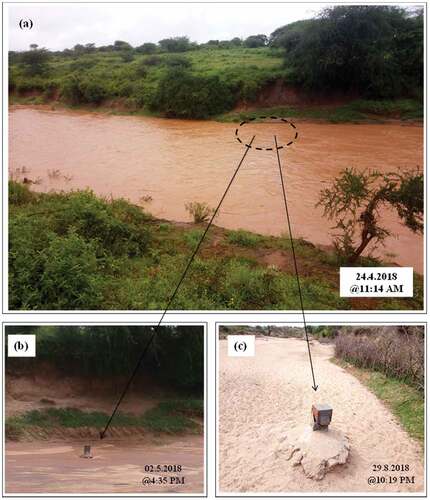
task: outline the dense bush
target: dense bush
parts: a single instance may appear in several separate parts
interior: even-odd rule
[[[9,227],[9,294],[10,308],[15,309],[74,309],[95,309],[101,301],[101,296],[104,285],[101,277],[98,273],[99,269],[103,265],[101,256],[95,256],[98,250],[95,243],[86,240],[72,231],[61,238],[46,227],[45,221],[39,220],[33,221],[26,217],[16,217],[10,218]]]
[[[193,47],[188,37],[184,36],[179,36],[177,37],[167,38],[159,41],[158,44],[163,51],[170,52],[184,52],[191,49]]]
[[[23,53],[21,57],[21,61],[24,67],[25,73],[29,76],[42,75],[48,71],[49,69],[48,63],[51,57],[51,55],[48,50],[44,48],[40,48],[36,45],[32,45],[30,50]]]
[[[155,43],[147,42],[136,48],[136,52],[138,52],[144,54],[152,54],[156,52],[157,50],[157,46]]]
[[[185,57],[180,55],[174,54],[164,58],[163,63],[167,66],[173,68],[191,68],[192,65],[190,60]]]
[[[337,357],[344,359],[360,367],[368,368],[382,372],[387,375],[403,380],[422,390],[424,386],[425,363],[424,358],[424,335],[422,327],[410,327],[406,326],[397,328],[391,327],[382,328],[379,333],[369,332],[365,329],[351,333],[341,333],[335,337],[335,352]]]
[[[35,76],[30,80],[26,78],[20,78],[16,80],[16,89],[19,94],[25,94],[31,92],[42,92],[46,89],[47,81],[43,79],[39,76]]]
[[[206,118],[212,115],[221,113],[232,108],[235,98],[228,84],[221,81],[218,76],[208,77],[196,76],[189,71],[182,68],[171,68],[166,72],[165,76],[160,79],[156,91],[149,97],[148,104],[151,110],[163,112],[166,116],[184,118]]]
[[[271,41],[273,45],[283,46],[286,50],[286,64],[293,69],[293,74],[296,82],[314,90],[340,90],[377,98],[390,98],[406,94],[410,95],[423,88],[423,17],[422,12],[412,16],[408,11],[397,7],[360,5],[362,6],[338,6],[326,9],[315,19],[293,23],[273,33]]]
[[[61,91],[61,95],[65,101],[73,105],[87,104],[100,105],[109,95],[109,91],[105,82],[97,79],[93,76],[89,75],[85,78],[75,75],[73,75],[64,82]]]
[[[35,199],[35,194],[30,191],[27,186],[21,183],[13,181],[9,183],[9,203],[12,205],[24,205]]]
[[[254,48],[263,47],[267,44],[268,40],[267,36],[263,34],[258,34],[260,35],[252,35],[246,38],[244,42],[244,45],[249,48]]]
[[[163,60],[160,56],[154,55],[151,56],[146,58],[142,60],[142,64],[148,66],[157,66],[161,64]]]
[[[14,309],[96,309],[100,307],[106,286],[103,275],[115,270],[117,259],[144,255],[149,245],[148,217],[137,207],[122,200],[106,201],[96,198],[90,191],[76,192],[68,194],[36,195],[31,193],[26,186],[11,181],[10,187],[9,256],[9,283],[10,307]],[[14,207],[23,207],[18,213]]]
[[[64,375],[97,376],[129,376],[153,334],[153,327],[145,326],[69,326],[43,326],[31,329],[31,333],[37,336],[37,359],[29,369],[35,369],[38,363],[48,362]],[[161,326],[150,347],[141,365],[139,375],[151,375],[158,381],[174,388],[189,390],[203,390],[204,378],[204,343],[203,328],[199,326]],[[9,369],[20,366],[18,362],[12,360],[8,365]],[[6,334],[16,333],[14,327],[7,327]]]

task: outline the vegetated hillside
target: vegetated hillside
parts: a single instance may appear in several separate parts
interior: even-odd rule
[[[58,100],[71,105],[108,105],[131,111],[160,112],[168,116],[203,118],[232,109],[238,102],[255,100],[259,89],[285,75],[281,51],[267,47],[257,49],[239,48],[226,49],[204,48],[179,54],[163,52],[151,55],[130,54],[131,60],[125,59],[122,51],[96,52],[71,56],[56,54],[51,56],[44,72],[33,76],[26,75],[25,65],[17,61],[11,64],[9,87],[14,96],[28,97],[27,102],[40,103]]]
[[[131,310],[164,309],[205,228],[205,224],[176,224],[155,219],[140,208],[122,199],[110,200],[98,198],[91,191],[39,194],[30,191],[27,185],[11,181],[9,188],[9,307],[14,310]],[[289,237],[270,237],[239,230],[234,232],[212,226],[170,309],[232,310],[300,310]],[[303,292],[305,308],[317,310],[338,309],[422,309],[423,293],[423,280],[421,275],[414,275],[414,297],[401,299],[345,299],[339,297],[339,261],[335,254],[322,250],[303,240],[296,240],[296,248]],[[359,258],[358,265],[383,265],[376,260]]]
[[[178,118],[204,118],[221,115],[239,106],[275,106],[306,105],[305,116],[330,118],[334,104],[341,104],[341,111],[333,118],[339,120],[357,120],[367,118],[371,115],[410,118],[422,118],[423,70],[423,12],[389,6],[337,6],[324,10],[313,19],[292,23],[275,30],[270,36],[256,35],[246,39],[214,40],[199,45],[184,37],[177,37],[132,47],[126,42],[117,40],[113,45],[97,47],[92,44],[80,45],[54,53],[32,44],[30,51],[9,53],[9,89],[13,98],[35,103],[58,100],[70,105],[109,106],[132,112],[149,112]],[[324,102],[332,105],[329,110],[319,109]],[[343,108],[352,101],[352,108]],[[228,119],[239,119],[234,115]]]

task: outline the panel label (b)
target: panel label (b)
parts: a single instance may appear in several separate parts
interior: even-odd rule
[[[16,335],[8,335],[8,357],[36,357],[36,335],[22,335],[18,334]]]

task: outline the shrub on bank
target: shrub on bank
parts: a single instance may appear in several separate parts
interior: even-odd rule
[[[203,202],[190,202],[185,204],[185,208],[192,217],[195,224],[203,223],[209,221],[210,217],[214,214],[214,210],[205,203]]]
[[[150,95],[147,103],[150,109],[154,111],[159,111],[170,117],[187,118],[206,118],[212,115],[218,114],[231,109],[235,103],[235,98],[231,89],[228,84],[224,82],[217,76],[212,76],[206,77],[194,75],[188,70],[180,67],[178,68],[170,68],[160,80],[155,92]]]
[[[105,276],[114,271],[119,264],[119,259],[143,255],[147,250],[151,236],[147,226],[148,218],[140,209],[120,199],[110,202],[96,198],[90,191],[43,195],[32,194],[26,186],[11,181],[10,186],[9,254],[9,280],[10,308],[15,309],[100,309],[107,285]]]
[[[111,95],[109,90],[104,82],[98,80],[92,76],[88,76],[86,79],[76,75],[73,75],[64,81],[61,90],[61,97],[67,102],[72,105],[87,104],[100,105],[105,99]]]
[[[360,367],[372,369],[404,381],[422,390],[424,386],[424,346],[423,333],[410,327],[403,327],[401,332],[394,329],[384,329],[378,333],[360,333],[356,334],[350,333],[340,333],[335,339],[335,355]]]

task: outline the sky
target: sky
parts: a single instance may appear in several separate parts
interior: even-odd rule
[[[145,42],[157,42],[163,38],[186,35],[193,41],[201,43],[213,39],[230,39],[237,36],[244,38],[250,35],[262,33],[268,35],[279,27],[294,21],[312,17],[329,4],[317,3],[230,3],[187,3],[97,4],[62,4],[58,3],[44,4],[9,4],[4,6],[8,13],[8,28],[9,50],[26,50],[32,42],[51,50],[62,50],[78,44],[94,43],[98,46],[111,44],[116,40],[125,40],[135,47]],[[20,19],[32,19],[33,29],[26,31],[19,28]]]

